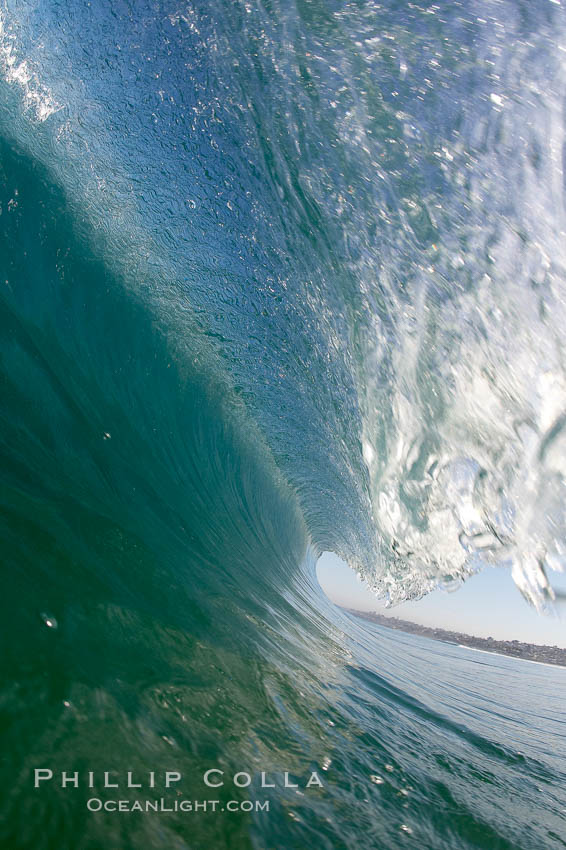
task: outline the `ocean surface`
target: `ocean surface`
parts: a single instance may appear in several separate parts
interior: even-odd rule
[[[357,621],[329,604],[315,579],[315,563],[322,551],[334,551],[391,603],[457,584],[487,564],[506,565],[529,603],[542,610],[552,604],[552,572],[566,567],[566,269],[565,170],[566,18],[559,0],[473,0],[431,3],[363,0],[0,0],[0,534],[2,540],[0,610],[0,846],[9,850],[152,850],[354,848],[441,850],[547,850],[566,847],[566,671],[452,647]],[[133,794],[99,786],[104,772],[162,775],[168,769],[184,776],[168,797],[270,802],[270,812],[91,812],[86,801]],[[201,779],[206,769],[224,770],[226,786],[208,790]],[[60,772],[80,773],[81,785],[61,788]],[[34,788],[35,769],[52,770],[55,778]],[[229,777],[249,773],[250,786],[238,788]],[[274,778],[275,790],[261,788],[262,773]],[[324,786],[305,787],[314,770]],[[144,786],[135,797],[164,796]]]

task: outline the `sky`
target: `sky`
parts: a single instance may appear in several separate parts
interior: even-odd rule
[[[342,560],[332,553],[322,554],[317,564],[318,580],[328,597],[337,604],[358,610],[373,611],[428,626],[460,631],[467,634],[504,640],[519,640],[535,644],[566,646],[566,609],[564,601],[559,603],[556,616],[538,614],[524,599],[515,585],[507,568],[486,567],[483,572],[470,578],[460,589],[450,592],[439,590],[433,592],[420,601],[403,603],[387,610],[383,604]],[[553,572],[548,576],[554,588],[566,594],[566,575]]]

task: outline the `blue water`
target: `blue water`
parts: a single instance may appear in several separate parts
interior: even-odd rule
[[[547,848],[564,847],[563,670],[475,653],[359,624],[329,604],[315,580],[315,561],[323,550],[335,551],[389,601],[416,598],[438,585],[453,586],[488,563],[506,566],[529,602],[540,609],[552,605],[552,570],[564,569],[566,396],[563,120],[565,26],[561,6],[553,2],[388,3],[319,0],[173,3],[2,1],[0,5],[0,291],[2,622],[0,709],[3,759],[0,845],[7,848],[331,848]],[[250,774],[250,787],[215,790],[222,803],[263,800],[262,771],[276,778],[269,812],[90,813],[88,798],[114,799],[99,781],[104,772],[179,770],[186,799],[206,800],[202,776],[210,768]],[[33,788],[35,769],[96,774],[95,786],[64,787],[55,779]],[[305,786],[312,771],[323,777],[323,788]],[[300,786],[285,788],[285,772]]]
[[[564,714],[560,706],[566,682],[564,670],[446,644],[418,636],[394,632],[376,625],[356,623],[354,681],[360,683],[358,708],[367,726],[375,728],[376,701],[385,712],[379,725],[381,742],[392,759],[393,771],[388,772],[381,759],[376,774],[386,781],[377,789],[403,796],[410,786],[404,807],[397,807],[397,818],[404,814],[419,847],[463,846],[508,847],[562,846],[564,839]],[[434,808],[430,823],[423,824],[418,805]],[[382,838],[383,846],[399,847],[394,837]],[[510,830],[509,815],[515,822]]]

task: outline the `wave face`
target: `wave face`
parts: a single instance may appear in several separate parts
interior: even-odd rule
[[[390,601],[419,596],[436,585],[456,583],[489,562],[508,565],[525,596],[541,608],[553,599],[546,570],[564,568],[564,412],[566,408],[563,167],[564,26],[554,3],[338,4],[329,2],[59,3],[3,1],[0,6],[0,259],[2,415],[0,505],[3,546],[1,617],[9,643],[1,658],[5,805],[0,841],[9,848],[146,847],[357,847],[398,848],[401,832],[428,848],[562,847],[564,797],[559,730],[552,716],[563,671],[542,675],[505,660],[486,663],[484,691],[470,690],[478,659],[364,630],[324,601],[313,571],[322,549],[337,551]],[[300,776],[319,768],[329,779],[319,797],[278,786],[272,815],[95,817],[85,810],[88,788],[73,796],[53,784],[41,796],[28,787],[30,772],[47,763],[59,770],[166,770],[173,762],[184,770],[186,796],[201,799],[203,770],[251,771],[253,786],[218,791],[222,799],[259,798],[261,770]],[[496,679],[508,720],[488,702]],[[526,678],[545,706],[517,691]],[[541,817],[535,826],[525,818],[536,805]]]

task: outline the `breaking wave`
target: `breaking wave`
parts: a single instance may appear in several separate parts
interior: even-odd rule
[[[488,564],[506,564],[526,598],[540,609],[553,604],[549,570],[565,569],[566,393],[566,277],[564,182],[565,31],[561,7],[555,2],[392,3],[270,0],[67,4],[3,0],[0,6],[0,258],[2,422],[3,623],[12,640],[3,660],[3,708],[11,719],[8,768],[63,754],[96,762],[112,741],[134,768],[140,755],[166,765],[171,746],[194,770],[218,757],[238,770],[238,756],[291,769],[308,750],[312,766],[325,763],[328,724],[358,729],[353,739],[388,758],[413,727],[430,743],[430,771],[449,787],[460,767],[440,765],[433,744],[439,720],[419,703],[408,678],[397,692],[367,666],[362,671],[344,648],[346,625],[321,597],[313,566],[320,551],[334,550],[390,602],[420,596],[438,585],[453,586]],[[29,818],[22,777],[8,800],[5,847],[74,846],[72,837],[90,829],[87,846],[130,846],[116,825],[112,845],[61,798]],[[383,753],[364,708],[342,696],[350,692],[391,704],[412,718]],[[324,803],[311,813],[322,847],[350,846],[354,833]],[[188,847],[150,822],[128,833],[131,846]],[[345,771],[354,799],[357,777],[374,769],[343,736]],[[475,847],[473,832],[454,824],[455,843],[430,822],[430,847]],[[489,847],[515,848],[497,833],[497,816],[473,803],[466,816],[493,825]],[[464,742],[468,789],[475,782],[470,747],[504,757],[476,733]],[[208,846],[225,846],[221,822],[203,831]],[[248,846],[248,828],[237,820],[234,846]],[[501,787],[513,787],[504,777],[520,756],[506,751]],[[375,846],[396,846],[376,821]],[[548,832],[528,846],[558,846]],[[313,836],[297,826],[297,847]]]

